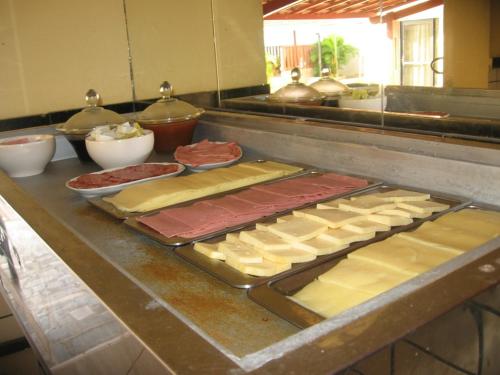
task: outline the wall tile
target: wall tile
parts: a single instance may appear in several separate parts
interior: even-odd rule
[[[146,99],[160,96],[159,87],[163,81],[168,80],[173,86],[175,95],[192,92],[216,90],[215,63],[215,57],[212,33],[211,0],[158,1],[150,0],[126,0],[130,41],[137,99]]]
[[[0,118],[5,118],[80,107],[84,106],[84,95],[88,88],[95,88],[101,95],[106,104],[131,100],[128,52],[122,0],[74,2],[59,0],[38,1],[34,0],[15,1],[0,0],[9,11],[8,15],[2,12],[2,18],[8,17],[7,30],[2,34],[4,39],[9,40],[10,56],[17,50],[17,57],[2,63],[2,67],[9,63],[12,77],[10,85],[19,88],[13,91],[15,103],[10,110],[0,109]],[[15,74],[21,77],[16,80]],[[20,102],[23,108],[20,112]]]
[[[219,65],[219,76],[221,88],[225,89],[266,84],[265,58],[262,11],[261,0],[236,1],[232,0],[215,0],[215,9],[217,50]]]

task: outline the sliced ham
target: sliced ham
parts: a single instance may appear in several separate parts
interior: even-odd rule
[[[220,163],[237,159],[241,156],[241,150],[236,143],[232,142],[225,143],[217,142],[211,142],[205,139],[197,144],[185,146],[179,146],[176,150],[174,154],[175,159],[179,162],[193,167],[197,167],[204,164]]]
[[[146,164],[136,165],[122,168],[102,173],[91,173],[82,175],[68,183],[68,185],[74,188],[83,189],[98,188],[116,185],[129,182],[168,174],[176,172],[179,166],[175,164],[146,163]]]
[[[139,217],[138,221],[152,228],[168,238],[173,237],[194,238],[222,230],[226,228],[247,223],[288,209],[292,209],[317,200],[324,199],[362,187],[367,186],[368,182],[361,179],[329,173],[319,176],[312,176],[290,179],[264,185],[255,186],[239,192],[219,198],[206,200],[185,206],[174,208],[168,208],[153,216]]]

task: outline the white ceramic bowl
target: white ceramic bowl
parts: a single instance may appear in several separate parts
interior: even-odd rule
[[[148,158],[152,151],[154,143],[154,133],[150,130],[144,129],[144,136],[122,139],[102,141],[91,140],[87,137],[85,141],[87,150],[91,158],[100,166],[104,169],[114,168],[143,163]]]
[[[10,177],[24,177],[36,175],[42,173],[48,163],[54,155],[55,151],[55,140],[53,135],[28,135],[24,136],[20,136],[0,139],[0,168],[4,170]]]

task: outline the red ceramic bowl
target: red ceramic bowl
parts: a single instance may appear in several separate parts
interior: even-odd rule
[[[191,144],[195,127],[197,123],[198,118],[182,121],[167,123],[148,124],[140,123],[140,125],[145,129],[153,130],[155,139],[154,144],[154,150],[159,153],[172,152],[179,146],[182,146]]]

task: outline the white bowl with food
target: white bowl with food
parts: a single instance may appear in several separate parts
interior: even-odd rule
[[[152,131],[140,128],[137,124],[130,124],[127,123],[123,124],[98,127],[88,134],[85,140],[87,150],[90,157],[100,166],[104,169],[114,168],[143,163],[149,156],[153,150],[154,140],[154,134]]]
[[[0,139],[0,169],[2,169],[11,177],[26,177],[41,174],[54,155],[55,151],[55,140],[53,135],[41,134],[43,135],[31,135],[12,137]]]

